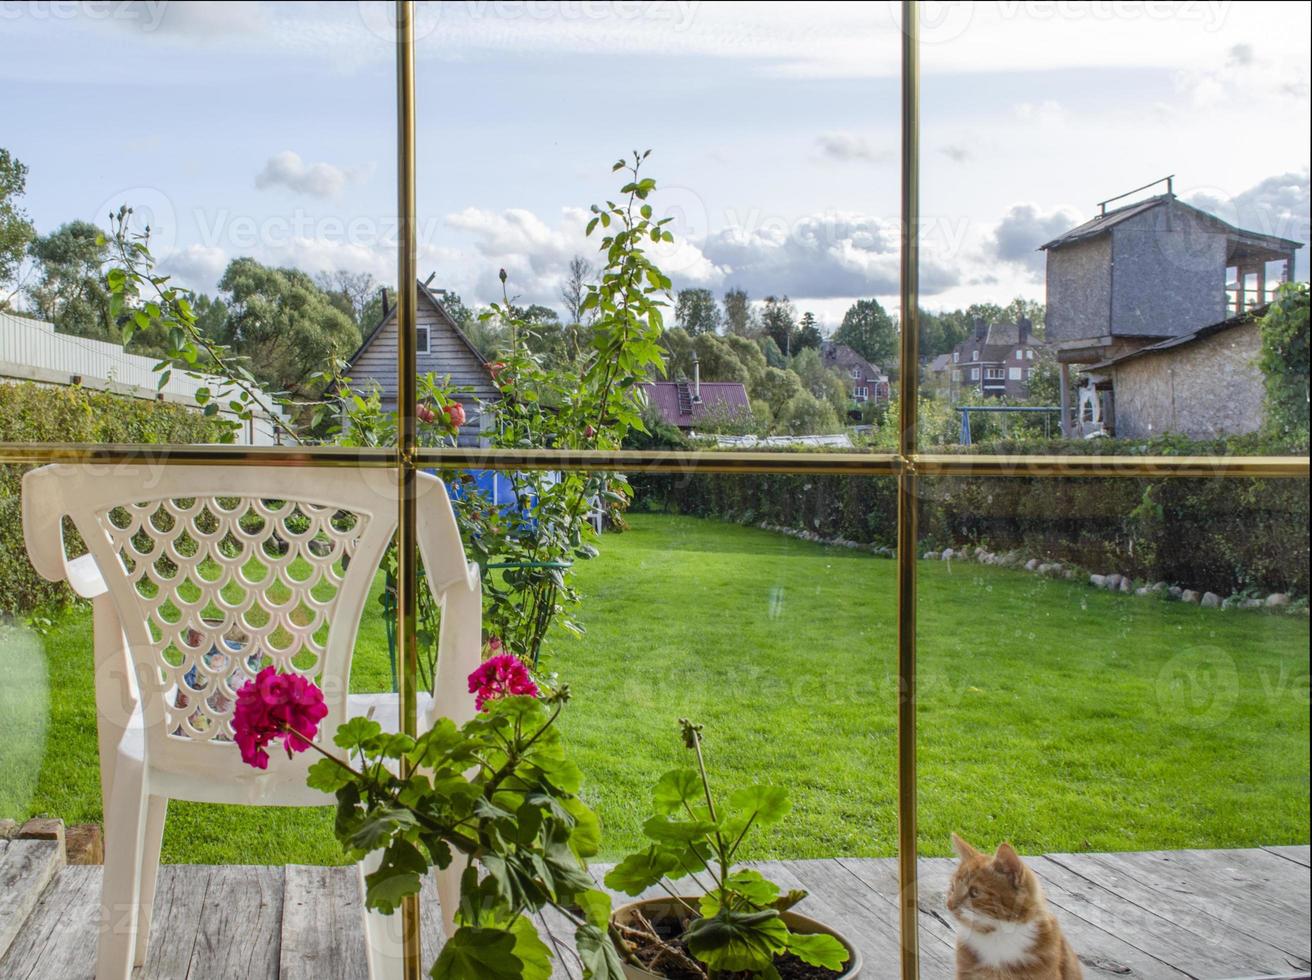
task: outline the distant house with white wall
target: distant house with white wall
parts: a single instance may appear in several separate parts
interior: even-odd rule
[[[419,282],[416,318],[417,370],[419,377],[431,373],[438,379],[449,376],[453,386],[466,389],[455,395],[466,411],[466,423],[461,430],[458,443],[463,446],[478,446],[482,424],[479,403],[492,403],[501,397],[486,360],[442,305],[442,292]],[[398,339],[397,310],[384,293],[384,310],[381,319],[348,360],[348,374],[355,389],[362,393],[377,388],[384,411],[395,412],[397,407],[397,345]]]
[[[106,391],[126,397],[168,402],[202,410],[195,393],[202,387],[220,391],[225,383],[217,378],[196,376],[176,369],[161,388],[158,383],[160,374],[153,369],[160,359],[128,353],[120,344],[55,332],[53,323],[0,311],[0,383],[22,381]],[[284,413],[267,394],[261,399],[262,407],[248,420],[243,420],[234,441],[244,445],[272,445],[278,442],[279,432],[275,419],[284,419]],[[234,413],[221,411],[220,415],[236,420]]]

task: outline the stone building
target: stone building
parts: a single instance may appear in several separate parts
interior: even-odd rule
[[[1099,202],[1099,215],[1039,247],[1046,252],[1046,338],[1054,347],[1061,373],[1063,432],[1074,434],[1071,369],[1112,362],[1141,349],[1172,339],[1182,339],[1267,302],[1269,284],[1292,278],[1295,252],[1301,243],[1236,227],[1174,197],[1172,178],[1164,178],[1167,192],[1111,210],[1107,205],[1128,195]],[[1103,388],[1103,414],[1112,415],[1111,386]],[[1155,186],[1151,184],[1128,193],[1137,193]]]
[[[1265,307],[1234,316],[1186,335],[1138,349],[1087,368],[1094,384],[1109,384],[1114,394],[1101,421],[1105,430],[1119,437],[1144,438],[1168,432],[1203,439],[1255,432],[1263,424],[1263,378],[1256,361],[1260,352],[1259,318],[1265,311]]]

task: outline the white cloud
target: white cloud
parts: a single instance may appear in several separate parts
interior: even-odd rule
[[[285,150],[269,158],[253,181],[257,189],[266,189],[281,186],[303,194],[323,198],[337,198],[347,185],[363,179],[364,171],[359,168],[345,168],[324,162],[306,164],[295,151]]]
[[[179,284],[199,292],[212,292],[228,263],[228,257],[221,247],[192,244],[171,254],[160,266],[162,273],[175,277]]]

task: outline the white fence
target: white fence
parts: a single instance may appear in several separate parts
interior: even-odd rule
[[[176,369],[162,389],[158,387],[158,374],[152,369],[159,359],[127,353],[119,344],[56,333],[53,324],[0,311],[0,381],[22,380],[55,385],[79,384],[84,388],[109,391],[121,395],[150,400],[160,399],[198,409],[195,392],[206,385],[215,391],[222,384],[218,379],[194,377]],[[282,410],[268,399],[255,417],[243,424],[237,442],[248,445],[271,445],[278,441],[273,416],[284,417]],[[220,413],[232,419],[233,413]]]

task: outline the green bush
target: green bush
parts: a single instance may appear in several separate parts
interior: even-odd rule
[[[1305,446],[1309,432],[1309,292],[1307,283],[1287,283],[1280,286],[1267,314],[1260,321],[1262,348],[1259,363],[1265,379],[1267,423],[1274,435],[1303,440]]]
[[[1094,571],[1126,573],[1143,582],[1162,580],[1225,595],[1247,591],[1279,591],[1307,594],[1309,581],[1307,480],[1208,479],[1054,478],[1016,477],[925,478],[921,482],[920,533],[926,549],[980,543],[995,551],[1023,550],[1028,556],[1067,560]],[[632,479],[637,506],[754,524],[767,523],[878,546],[893,546],[896,538],[896,486],[893,478],[821,476],[797,474],[728,476],[698,473],[677,476],[635,475]],[[1304,450],[1252,436],[1200,443],[1169,435],[1146,442],[1123,440],[1011,442],[972,447],[972,452],[1048,455],[1280,455]]]
[[[217,440],[221,426],[217,422],[176,404],[148,401],[74,387],[47,386],[26,382],[16,384],[0,383],[0,442],[37,443],[75,443],[188,444]],[[43,606],[64,604],[71,596],[65,586],[43,580],[29,564],[23,538],[21,506],[21,478],[30,466],[0,465],[0,614],[21,614]]]

